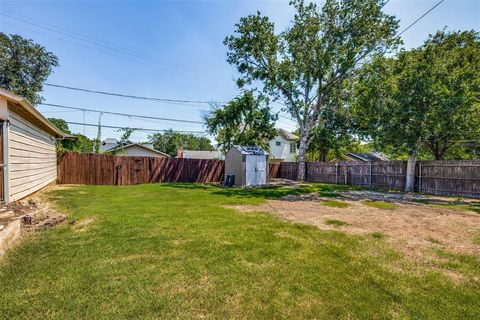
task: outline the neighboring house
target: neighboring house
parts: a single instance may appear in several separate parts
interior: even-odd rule
[[[179,147],[177,151],[177,158],[192,159],[216,159],[223,160],[223,156],[220,151],[208,151],[190,150],[186,150],[181,147]]]
[[[297,144],[299,137],[283,129],[278,129],[278,135],[273,139],[269,141],[269,147],[270,161],[278,161],[293,162],[297,160],[298,153]]]
[[[388,161],[391,160],[387,157],[379,153],[374,152],[366,153],[362,153],[350,152],[345,155],[348,161],[360,161],[364,162],[379,161]]]
[[[170,157],[169,155],[159,151],[155,150],[151,144],[126,143],[122,144],[116,139],[112,138],[106,138],[102,143],[100,149],[101,153],[110,153],[114,155],[121,156],[134,156],[157,157]]]
[[[2,202],[7,203],[23,198],[39,190],[50,183],[55,181],[57,177],[57,169],[56,140],[69,137],[58,129],[25,99],[6,90],[0,88],[0,144],[0,161],[2,168],[0,172],[0,197]]]

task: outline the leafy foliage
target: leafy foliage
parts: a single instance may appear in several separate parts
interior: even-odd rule
[[[57,153],[62,153],[68,151],[90,153],[94,150],[94,140],[90,139],[82,134],[77,133],[73,134],[69,128],[67,123],[63,119],[55,118],[48,118],[48,120],[54,124],[58,129],[67,134],[71,135],[75,137],[75,139],[69,139],[61,140],[57,141],[56,145]]]
[[[130,143],[130,137],[135,131],[135,129],[130,128],[126,127],[128,128],[122,128],[117,130],[117,132],[122,132],[122,135],[120,139],[119,144],[122,145]]]
[[[45,81],[51,73],[53,68],[58,66],[58,58],[52,53],[47,51],[44,47],[29,40],[25,39],[18,35],[8,35],[0,32],[0,87],[22,96],[28,100],[34,105],[42,102],[43,98],[38,94],[42,89]]]
[[[480,116],[480,104],[478,99],[480,92],[480,38],[478,32],[470,31],[448,33],[444,31],[440,31],[429,37],[421,47],[408,51],[402,51],[396,57],[390,58],[377,57],[372,63],[366,66],[359,78],[355,88],[354,112],[360,132],[374,139],[375,143],[385,149],[392,149],[401,154],[416,155],[422,147],[427,148],[435,159],[444,159],[449,149],[459,140],[478,139],[480,135],[478,120]]]
[[[268,148],[268,141],[274,138],[277,132],[274,127],[277,116],[272,114],[270,109],[266,104],[266,99],[262,97],[255,98],[252,91],[246,91],[241,95],[222,107],[214,109],[206,118],[207,129],[209,133],[215,135],[218,143],[222,150],[229,150],[234,144],[245,145],[258,145],[264,148]]]
[[[306,149],[312,138],[312,131],[318,123],[322,110],[331,110],[340,105],[346,97],[344,79],[375,53],[381,53],[395,48],[400,40],[394,36],[398,23],[394,17],[384,14],[381,10],[384,1],[374,0],[326,0],[320,12],[314,3],[306,4],[300,0],[290,2],[296,11],[292,24],[286,31],[276,34],[273,22],[259,13],[241,18],[236,27],[235,34],[226,38],[224,42],[229,48],[227,61],[236,66],[241,75],[237,82],[241,86],[261,83],[265,92],[276,99],[282,101],[286,109],[296,121],[300,132],[299,159],[300,164],[299,177],[303,181]]]
[[[156,133],[149,136],[149,140],[153,145],[154,149],[163,152],[172,156],[176,156],[178,148],[182,147],[189,150],[194,150],[213,151],[214,149],[209,139],[205,137],[201,137],[191,134],[187,134],[176,132],[170,129],[162,133]]]

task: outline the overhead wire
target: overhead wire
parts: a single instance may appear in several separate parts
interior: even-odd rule
[[[130,117],[147,119],[167,121],[184,123],[199,124],[203,124],[203,121],[185,120],[173,118],[157,117],[144,115],[132,114],[108,111],[80,107],[76,107],[56,104],[46,103],[41,103],[38,105],[60,108],[75,110],[91,112],[95,112],[114,115]]]
[[[32,18],[22,18],[21,15],[8,13],[3,10],[0,14],[1,15],[10,19],[35,27],[69,37],[68,39],[44,33],[6,22],[2,22],[34,32],[55,38],[59,40],[69,42],[69,43],[94,50],[120,58],[139,63],[153,67],[166,69],[171,72],[179,74],[184,74],[184,72],[178,72],[178,68],[183,66],[179,65],[173,66],[161,61],[154,61],[159,59],[142,57],[143,54],[135,53],[138,51],[131,50],[123,47],[110,44],[104,41],[92,38],[69,31],[61,31],[61,28],[36,20],[39,23],[35,23]],[[100,47],[108,51],[97,49],[91,45]],[[152,64],[151,62],[159,63],[162,65]],[[78,40],[84,42],[78,44]],[[90,46],[86,46],[84,43],[90,44]],[[143,62],[146,60],[150,62]],[[142,60],[144,61],[139,61],[138,59]]]
[[[220,103],[218,104],[228,103],[226,102],[218,101],[196,100],[176,99],[168,98],[150,97],[134,95],[104,91],[82,88],[62,85],[50,83],[45,83],[46,87],[47,86],[83,92],[92,93],[106,95],[119,97],[126,98],[155,101],[162,102],[170,103],[207,104]]]
[[[121,129],[129,128],[135,131],[154,132],[163,132],[172,130],[174,132],[185,133],[200,134],[204,134],[207,132],[203,131],[197,131],[183,130],[161,129],[140,128],[138,127],[118,126],[106,125],[102,124],[100,125],[102,128]],[[100,124],[83,123],[79,122],[65,121],[67,124],[78,125],[93,127],[99,127],[99,125]]]

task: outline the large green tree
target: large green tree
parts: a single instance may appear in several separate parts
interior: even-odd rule
[[[51,73],[54,67],[58,66],[58,58],[52,53],[47,51],[44,47],[29,40],[25,39],[18,35],[8,35],[0,32],[0,87],[22,96],[28,100],[34,105],[42,102],[43,98],[38,94],[42,89],[45,81]]]
[[[215,108],[206,116],[206,125],[209,133],[215,135],[219,147],[226,152],[235,144],[242,145],[257,145],[268,149],[268,141],[275,137],[277,132],[274,127],[277,116],[272,113],[264,97],[255,97],[252,91],[247,91],[242,94],[223,106]]]
[[[296,12],[290,26],[284,32],[276,33],[274,23],[259,13],[241,18],[236,27],[235,34],[226,38],[224,42],[229,48],[227,61],[236,66],[241,76],[237,81],[240,86],[262,84],[265,92],[284,104],[285,108],[297,123],[300,134],[298,179],[305,180],[305,155],[312,138],[312,131],[318,123],[322,110],[341,104],[345,94],[344,79],[376,53],[381,53],[395,48],[399,41],[395,34],[398,23],[395,18],[382,12],[383,0],[326,0],[320,11],[315,3],[305,4],[302,0],[291,1]]]
[[[54,124],[57,128],[63,132],[72,136],[72,139],[59,140],[56,144],[57,152],[60,153],[67,151],[70,151],[82,153],[89,153],[93,152],[94,148],[94,140],[90,139],[82,134],[76,133],[72,133],[68,125],[65,120],[57,118],[48,118],[48,120]]]
[[[448,149],[461,140],[479,138],[480,100],[480,48],[479,33],[472,31],[446,33],[445,31],[440,31],[429,37],[421,47],[408,51],[403,51],[394,57],[387,58],[377,57],[371,64],[367,65],[359,77],[355,87],[353,109],[358,126],[364,134],[374,139],[375,143],[379,146],[408,154],[406,191],[413,191],[415,162],[421,146],[427,147],[437,159],[443,159]]]
[[[354,137],[351,132],[352,125],[349,110],[345,105],[340,105],[323,109],[319,116],[318,124],[313,129],[311,135],[311,142],[307,148],[308,160],[323,161],[342,158],[344,153],[357,151],[359,142]]]
[[[150,136],[149,137],[149,142],[153,144],[154,149],[163,152],[172,156],[176,156],[178,148],[181,147],[184,149],[192,150],[209,151],[213,151],[214,147],[212,146],[211,142],[208,138],[204,137],[197,136],[193,134],[187,134],[174,131],[170,129],[162,133],[156,133]]]

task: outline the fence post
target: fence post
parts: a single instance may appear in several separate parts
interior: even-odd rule
[[[423,163],[419,162],[419,183],[418,192],[421,192],[422,190],[422,164]]]
[[[370,160],[369,165],[369,183],[371,189],[372,186],[372,163]]]
[[[335,184],[338,184],[338,174],[339,164],[340,163],[336,162],[335,167],[336,167],[335,174]]]

